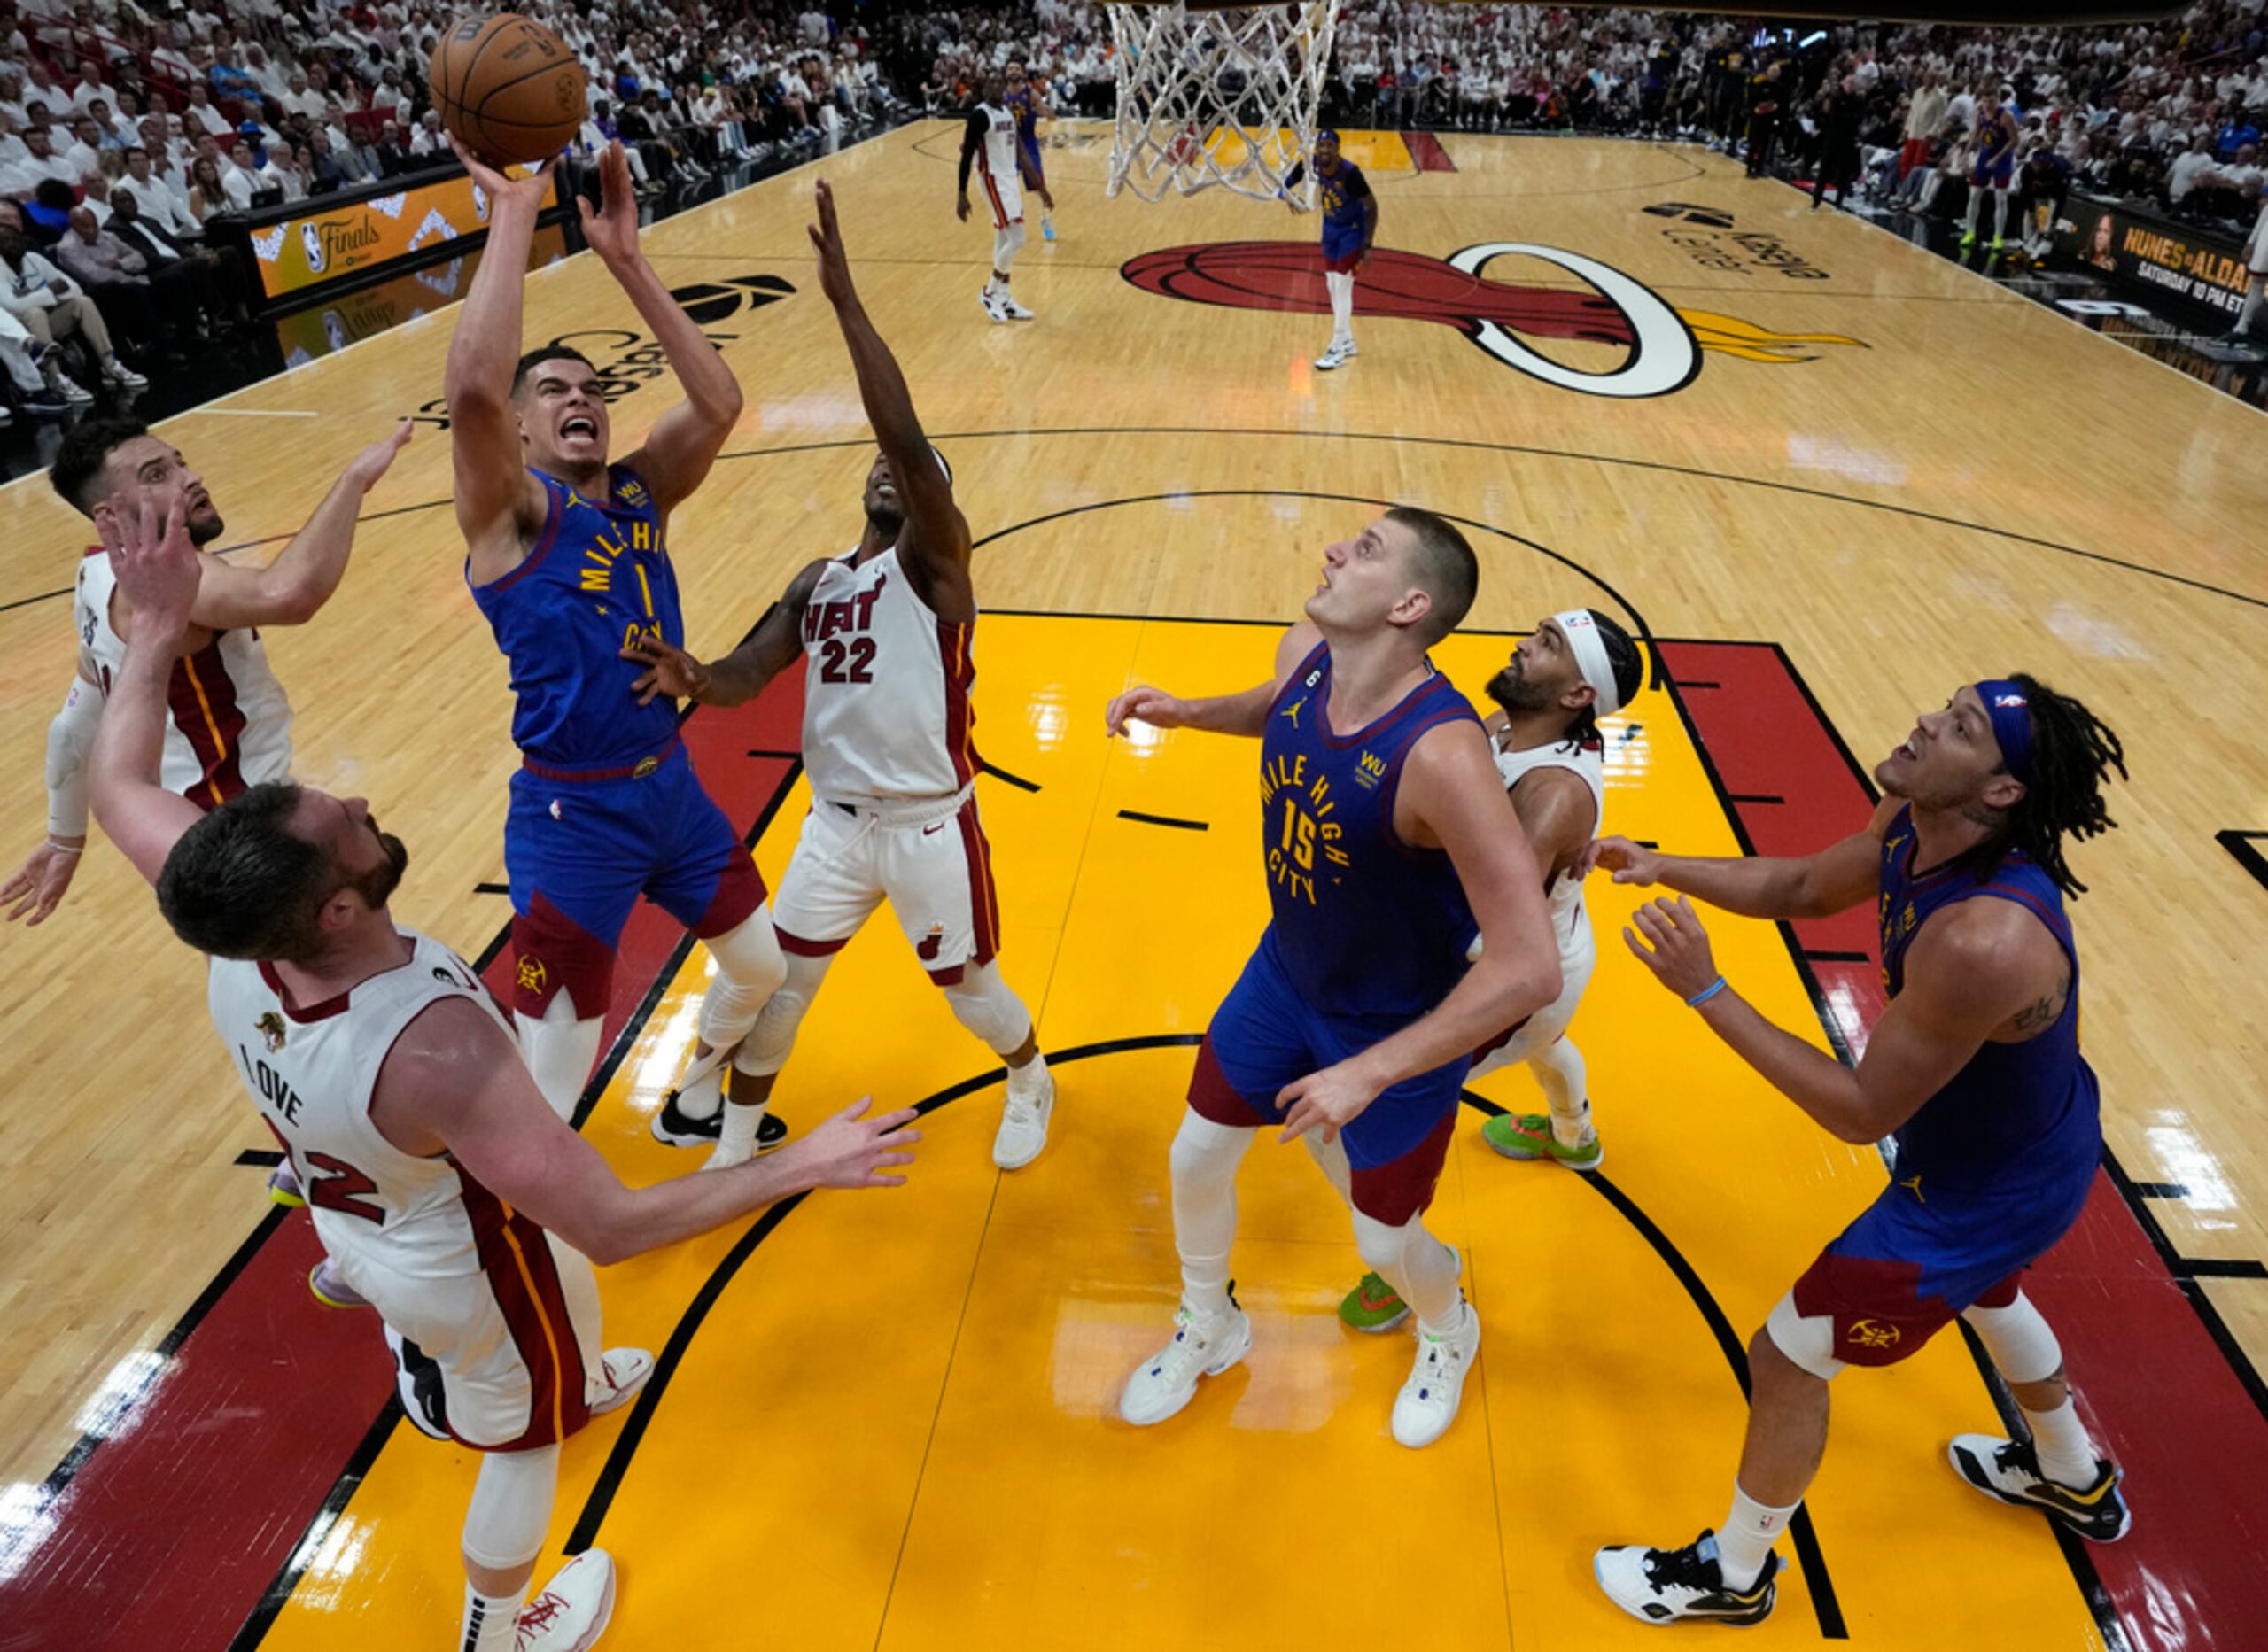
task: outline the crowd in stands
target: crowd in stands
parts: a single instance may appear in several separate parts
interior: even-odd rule
[[[2207,221],[2249,225],[2261,201],[2260,120],[2268,111],[2268,44],[2261,0],[2202,0],[2175,19],[2114,27],[1999,29],[1890,25],[1763,30],[1694,14],[1404,0],[1345,0],[1322,113],[1331,122],[1703,137],[1748,154],[1751,167],[1790,167],[1915,212],[1961,210],[1979,108],[2016,105],[2026,190],[2056,195],[2074,184]],[[244,323],[247,275],[211,221],[454,164],[423,76],[446,12],[425,5],[322,0],[0,0],[0,404],[51,414],[91,399],[88,379],[132,388],[144,364]],[[591,95],[575,158],[620,140],[642,193],[697,185],[714,171],[804,151],[907,110],[965,107],[985,70],[1021,58],[1056,112],[1107,115],[1113,98],[1112,41],[1104,8],[1076,0],[921,9],[858,0],[525,1],[586,64]]]
[[[439,8],[349,0],[0,0],[0,423],[15,409],[51,415],[95,399],[89,384],[136,389],[146,368],[246,324],[249,282],[230,236],[208,232],[255,209],[455,166],[425,83],[426,64],[450,13]],[[843,25],[809,0],[684,0],[673,9],[613,0],[528,0],[518,8],[554,27],[590,73],[588,117],[570,158],[586,163],[610,141],[623,142],[641,194],[700,184],[715,171],[815,149],[902,109],[857,22]]]

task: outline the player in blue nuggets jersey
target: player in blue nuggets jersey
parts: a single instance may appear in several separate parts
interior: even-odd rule
[[[1450,524],[1427,512],[1398,508],[1324,552],[1324,580],[1278,647],[1271,679],[1238,695],[1190,702],[1140,686],[1115,700],[1107,716],[1114,734],[1130,719],[1261,739],[1262,846],[1273,919],[1201,1046],[1169,1165],[1184,1287],[1173,1339],[1127,1379],[1120,1413],[1138,1426],[1161,1423],[1191,1401],[1201,1377],[1227,1371],[1250,1349],[1251,1324],[1228,1288],[1237,1170],[1256,1129],[1275,1124],[1308,1144],[1349,1206],[1361,1255],[1414,1310],[1419,1329],[1417,1361],[1393,1410],[1394,1438],[1413,1448],[1436,1440],[1453,1422],[1480,1339],[1479,1321],[1459,1291],[1460,1258],[1423,1225],[1443,1164],[1469,1053],[1487,1038],[1551,1002],[1561,988],[1556,946],[1531,850],[1471,707],[1426,657],[1468,611],[1478,581],[1474,554]],[[1477,963],[1464,962],[1476,933],[1487,942]]]
[[[1317,187],[1317,206],[1323,214],[1322,249],[1333,317],[1333,332],[1329,347],[1314,363],[1321,370],[1337,369],[1358,353],[1351,328],[1355,275],[1368,259],[1374,241],[1379,216],[1377,199],[1359,168],[1341,158],[1339,134],[1326,128],[1315,140],[1314,173]],[[1285,193],[1298,188],[1306,177],[1306,166],[1298,163],[1285,179]]]
[[[1973,138],[1975,155],[1961,245],[1965,249],[1976,244],[1981,206],[1988,191],[1994,202],[1995,225],[1992,250],[2003,249],[2021,132],[2022,112],[2016,103],[2014,87],[2003,85],[1997,100],[1990,99],[1980,86]]]
[[[646,637],[682,643],[678,588],[666,543],[670,513],[701,483],[739,415],[742,397],[731,370],[641,255],[627,160],[617,144],[602,158],[602,208],[582,207],[586,237],[665,352],[686,399],[659,415],[640,450],[610,463],[609,409],[598,372],[579,352],[555,345],[520,355],[522,284],[529,243],[550,178],[509,181],[458,151],[493,202],[489,246],[452,336],[447,373],[457,517],[469,547],[465,575],[510,664],[522,770],[513,777],[505,844],[517,958],[514,1004],[527,1061],[548,1100],[571,1118],[597,1055],[617,938],[641,892],[708,942],[718,975],[703,1003],[695,1074],[677,1102],[686,1114],[717,1114],[721,1061],[743,1038],[786,973],[757,873],[728,818],[703,790],[679,737],[675,703],[633,693],[643,666],[624,652]]]
[[[1044,83],[1029,74],[1024,60],[1012,58],[1006,65],[1003,105],[1014,120],[1016,145],[1021,167],[1037,191],[1044,191],[1045,182],[1037,128],[1038,118],[1045,112]],[[1052,196],[1042,192],[1042,239],[1052,242],[1055,238],[1052,224]]]
[[[1625,942],[1751,1066],[1842,1141],[1895,1143],[1891,1184],[1794,1284],[1750,1344],[1752,1408],[1730,1512],[1723,1527],[1678,1550],[1601,1549],[1594,1571],[1612,1600],[1651,1623],[1693,1617],[1752,1625],[1770,1614],[1776,1540],[1814,1475],[1827,1439],[1829,1380],[1848,1364],[1882,1366],[1905,1360],[1959,1315],[1977,1335],[2025,1415],[2030,1441],[1961,1435],[1949,1447],[1953,1468],[1981,1492],[2047,1514],[2083,1538],[2115,1541],[2128,1525],[2118,1468],[2098,1454],[2065,1381],[2058,1339],[2020,1288],[2023,1271],[2068,1232],[2086,1200],[2101,1151],[2096,1079],[2078,1050],[2079,966],[2063,900],[2085,888],[2064,864],[2062,842],[2110,828],[2101,790],[2111,770],[2125,774],[2120,742],[2078,702],[2018,675],[1964,686],[1874,772],[1886,796],[1865,830],[1806,859],[1717,860],[1668,857],[1615,837],[1595,845],[1588,858],[1622,882],[1658,883],[1749,917],[1793,919],[1876,904],[1888,1004],[1855,1070],[1767,1021],[1718,974],[1702,928],[1684,899],[1641,907]]]

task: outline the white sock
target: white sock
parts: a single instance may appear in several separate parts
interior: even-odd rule
[[[1967,204],[1964,221],[1966,232],[1972,236],[1976,231],[1982,206],[1984,191],[1979,188],[1972,187]]]
[[[1587,1094],[1587,1068],[1577,1047],[1564,1037],[1531,1058],[1529,1065],[1545,1095],[1550,1116],[1553,1138],[1562,1146],[1578,1150],[1596,1138]]]
[[[2009,209],[2011,196],[2008,191],[1995,191],[1995,240],[2004,240]]]
[[[1455,1249],[1426,1232],[1405,1252],[1404,1278],[1394,1283],[1398,1291],[1411,1306],[1422,1331],[1438,1338],[1447,1338],[1463,1330],[1470,1310],[1459,1288],[1460,1261]]]
[[[1753,1587],[1797,1505],[1778,1508],[1764,1505],[1750,1498],[1736,1483],[1731,1509],[1717,1535],[1721,1578],[1728,1590],[1743,1594]]]
[[[1327,277],[1334,319],[1333,346],[1352,344],[1351,320],[1354,295],[1355,275],[1349,273],[1328,273]]]
[[[1035,1051],[1034,1057],[1021,1067],[1012,1066],[1007,1069],[1006,1088],[1009,1097],[1020,1101],[1037,1102],[1044,1090],[1047,1079],[1048,1070],[1044,1055]]]
[[[2043,1474],[2050,1480],[2077,1491],[2092,1487],[2097,1477],[2098,1454],[2068,1389],[2063,1403],[2054,1410],[2037,1413],[2025,1408],[2023,1413],[2034,1438],[2037,1456]]]
[[[718,1146],[712,1151],[711,1164],[722,1167],[744,1161],[753,1155],[758,1128],[768,1109],[768,1102],[749,1104],[729,1100],[724,1108]]]
[[[517,1638],[517,1620],[529,1596],[527,1585],[511,1596],[481,1596],[468,1581],[459,1645],[462,1652],[514,1652]]]

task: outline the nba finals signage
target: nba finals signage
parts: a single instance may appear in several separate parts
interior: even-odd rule
[[[1700,370],[1704,351],[1773,364],[1815,360],[1823,347],[1860,345],[1843,334],[1784,334],[1715,313],[1674,308],[1645,284],[1603,262],[1566,250],[1532,243],[1494,242],[1462,249],[1446,260],[1396,250],[1375,248],[1356,285],[1360,315],[1431,322],[1450,326],[1504,366],[1561,389],[1608,398],[1635,399],[1669,394],[1689,384]],[[1212,244],[1167,249],[1138,256],[1121,268],[1126,281],[1160,296],[1228,307],[1329,314],[1319,247],[1304,241]],[[1625,346],[1623,362],[1603,372],[1566,367],[1529,346],[1526,338],[1576,340]],[[1515,257],[1538,260],[1580,280],[1585,288],[1525,286],[1487,278],[1483,272],[1499,260]]]
[[[264,291],[270,299],[281,299],[346,277],[366,275],[377,267],[485,229],[490,206],[485,192],[462,174],[344,202],[317,197],[299,204],[291,214],[254,225],[249,239]]]

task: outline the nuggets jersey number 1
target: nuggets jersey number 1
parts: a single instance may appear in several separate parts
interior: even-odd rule
[[[528,556],[513,571],[472,592],[509,663],[516,702],[512,739],[524,755],[567,770],[634,764],[671,744],[677,733],[676,705],[664,696],[640,707],[631,686],[644,668],[620,657],[620,649],[647,633],[681,647],[683,628],[674,571],[664,546],[664,520],[641,477],[618,464],[609,470],[609,500],[588,499],[565,482],[532,469],[546,489],[546,522]]]

